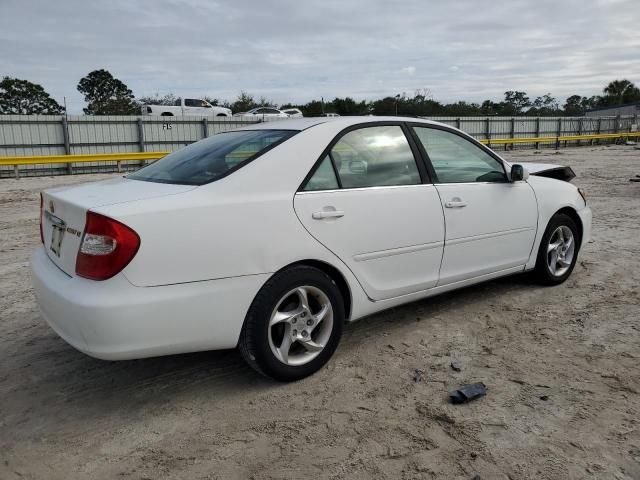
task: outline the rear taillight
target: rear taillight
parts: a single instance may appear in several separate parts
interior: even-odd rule
[[[93,212],[87,212],[87,220],[85,230],[76,261],[76,274],[80,276],[94,280],[105,280],[114,276],[127,266],[138,251],[140,244],[140,239],[136,232],[120,222]]]
[[[42,244],[44,244],[43,225],[43,213],[44,215],[43,208],[43,195],[41,191],[40,196],[40,221],[39,225],[40,231],[40,235]]]

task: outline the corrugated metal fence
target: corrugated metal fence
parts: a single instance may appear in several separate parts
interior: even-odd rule
[[[72,116],[17,116],[2,115],[0,119],[0,157],[47,155],[61,155],[172,151],[219,132],[251,124],[255,121],[235,117],[208,119],[190,117]],[[637,130],[638,115],[621,117],[428,117],[456,127],[491,145],[492,140],[575,135],[610,134]],[[138,169],[145,160],[120,161],[21,165],[18,174],[28,176],[70,173],[88,173]],[[577,140],[552,143],[531,143],[505,144],[493,148],[521,148],[558,147],[562,145],[611,141],[598,139],[585,141]],[[0,177],[12,177],[18,173],[18,166],[0,166]]]
[[[216,117],[215,120],[191,117],[78,116],[42,116],[0,115],[0,157],[46,155],[66,155],[141,152],[172,151],[214,134],[255,123],[253,120]],[[72,167],[74,173],[90,173],[138,169],[142,163],[138,160],[118,162],[86,162],[79,164],[21,165],[19,175],[50,175],[70,172]],[[0,166],[0,177],[14,176],[14,168],[10,166]]]
[[[638,123],[638,116],[603,117],[599,118],[588,117],[428,117],[430,119],[451,125],[464,131],[479,140],[487,140],[490,146],[492,140],[513,138],[556,137],[575,135],[608,134],[636,131]],[[543,145],[532,142],[518,144],[518,148],[532,148],[541,146],[556,147],[554,143]],[[566,143],[579,144],[580,140]],[[505,149],[509,146],[504,144]]]

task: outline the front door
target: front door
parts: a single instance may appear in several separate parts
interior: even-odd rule
[[[443,251],[444,231],[443,213],[438,194],[433,184],[423,182],[426,176],[424,168],[420,171],[401,125],[377,125],[358,128],[345,133],[321,162],[295,197],[294,206],[299,219],[311,235],[342,260],[352,271],[369,297],[374,300],[382,300],[427,289],[436,285]]]
[[[506,174],[504,163],[483,147],[455,132],[440,128],[413,126],[414,130],[427,155],[432,168],[445,216],[446,233],[444,254],[440,274],[439,286],[495,272],[525,265],[530,256],[536,232],[538,215],[535,194],[526,181],[510,182]]]
[[[191,99],[185,98],[184,103],[185,107],[189,107],[184,110],[184,115],[195,116],[200,116],[204,117],[212,114],[210,108],[205,108],[205,103],[200,99]]]

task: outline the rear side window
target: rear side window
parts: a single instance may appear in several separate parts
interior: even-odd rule
[[[338,189],[339,187],[333,167],[331,163],[331,158],[327,155],[303,188],[303,191],[308,191],[329,190]]]
[[[224,132],[195,143],[168,155],[128,176],[127,178],[138,180],[162,183],[201,185],[212,182],[226,175],[248,163],[276,145],[293,136],[297,132],[289,130],[256,130],[248,131]]]
[[[439,183],[508,182],[504,169],[503,164],[479,147],[468,140],[456,134],[434,128],[424,127],[413,127],[426,152],[438,178]]]
[[[407,140],[400,126],[382,126],[366,127],[348,132],[336,144],[331,151],[332,156],[342,187],[347,188],[420,184],[421,180],[414,156]]]

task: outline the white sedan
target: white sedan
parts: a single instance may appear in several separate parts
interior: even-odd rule
[[[591,236],[591,213],[583,193],[570,182],[572,170],[551,165],[512,165],[461,131],[436,122],[390,117],[341,117],[300,119],[265,123],[212,136],[176,152],[124,178],[43,191],[41,214],[42,245],[32,255],[34,290],[44,318],[65,341],[93,357],[115,360],[238,347],[246,360],[259,371],[280,380],[296,380],[317,371],[331,357],[340,340],[343,324],[388,308],[505,275],[532,271],[543,284],[560,284],[572,273],[580,249]]]
[[[266,119],[285,118],[289,118],[288,114],[278,109],[270,107],[258,107],[260,108],[255,108],[246,112],[236,114],[234,116],[250,118]]]

